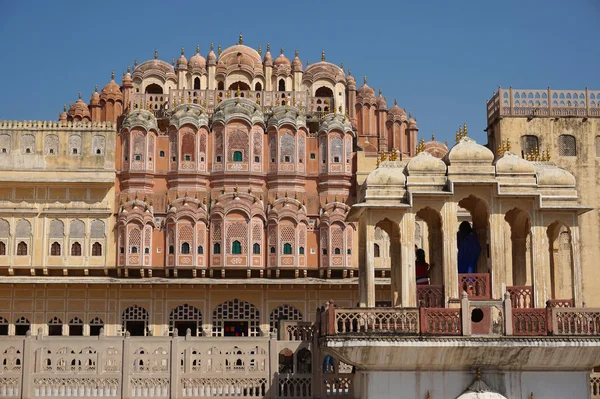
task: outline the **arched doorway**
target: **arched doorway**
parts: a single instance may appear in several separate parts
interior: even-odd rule
[[[234,298],[233,300],[224,302],[217,306],[213,312],[213,336],[248,336],[255,337],[260,336],[260,315],[258,309],[251,303]]]
[[[163,88],[159,85],[154,83],[149,85],[148,85],[145,90],[145,93],[150,94],[163,94]]]
[[[556,305],[563,306],[573,306],[574,288],[574,266],[573,257],[572,236],[570,228],[560,221],[554,221],[547,229],[550,269],[551,299]]]
[[[402,259],[400,241],[400,232],[398,224],[387,218],[376,223],[375,229],[378,227],[386,233],[389,238],[389,247],[385,249],[389,255],[390,261],[391,287],[391,306],[396,307],[401,306],[401,296],[402,276]]]

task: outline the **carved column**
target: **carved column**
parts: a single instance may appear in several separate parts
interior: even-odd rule
[[[573,289],[573,298],[575,307],[583,307],[582,279],[581,258],[581,254],[579,234],[579,226],[571,226],[571,243],[572,257],[573,277],[572,281]]]
[[[503,285],[506,281],[505,256],[511,256],[506,254],[506,249],[504,243],[504,230],[505,224],[504,215],[500,213],[492,213],[490,220],[490,234],[491,252],[490,256],[491,270],[491,291],[492,298],[502,299],[502,293]],[[487,245],[485,239],[485,233],[481,234],[477,231],[480,238],[480,244],[482,248],[481,255],[485,257],[487,252],[486,249]],[[487,259],[485,259],[485,264],[488,264]]]
[[[374,227],[372,223],[372,218],[370,213],[359,222],[359,242],[365,243],[365,248],[360,253],[361,260],[359,264],[360,269],[359,274],[359,301],[360,307],[375,307],[375,271],[373,247],[374,235]]]
[[[457,257],[458,253],[457,246],[458,219],[457,212],[458,204],[453,201],[448,201],[444,206],[442,213],[442,221],[444,239],[443,244],[443,270],[444,292],[446,301],[450,298],[459,299],[458,284],[458,270]]]
[[[532,269],[532,282],[534,294],[534,306],[537,308],[544,308],[546,300],[551,299],[550,271],[549,244],[545,226],[532,226],[532,243],[531,247],[532,251],[532,257],[535,261],[534,267]]]
[[[401,307],[416,307],[416,283],[414,239],[415,214],[411,212],[406,212],[402,217],[401,225],[400,244],[401,257],[400,255],[402,277],[401,282]],[[392,243],[392,248],[395,246]]]

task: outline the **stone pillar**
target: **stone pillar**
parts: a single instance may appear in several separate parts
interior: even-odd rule
[[[272,388],[267,391],[267,397],[275,398],[278,396],[277,391],[278,382],[277,379],[279,368],[278,359],[277,340],[275,335],[271,335],[268,344],[269,368],[268,366],[269,377],[267,382],[267,386]]]
[[[175,399],[178,395],[180,382],[179,374],[180,368],[180,364],[178,342],[178,336],[172,336],[170,342],[170,397]]]
[[[582,279],[581,254],[579,234],[579,226],[573,226],[569,229],[571,229],[572,268],[572,272],[573,298],[575,307],[582,307],[584,302],[583,298],[582,287],[583,284]]]
[[[444,292],[446,301],[450,298],[455,299],[459,299],[458,282],[458,272],[457,257],[458,253],[457,244],[458,220],[457,210],[458,204],[453,201],[448,201],[444,206],[442,213],[442,221],[444,241],[443,242],[443,270]]]
[[[534,307],[539,308],[544,308],[546,301],[551,298],[550,265],[548,239],[546,232],[546,227],[542,226],[532,226],[531,242],[532,258],[535,262],[532,270],[532,283],[534,294]]]
[[[32,350],[32,340],[37,339],[28,334],[25,338],[23,344],[22,379],[21,397],[24,399],[34,398],[35,396],[33,390],[33,373],[35,372],[34,368],[36,364],[41,366],[41,350],[37,353]]]
[[[370,214],[359,222],[359,241],[361,246],[365,247],[360,249],[359,258],[359,307],[375,307],[375,290],[374,286],[375,282],[375,271],[373,247],[374,237],[374,227],[371,222]]]
[[[527,254],[526,245],[526,238],[518,237],[512,238],[512,269],[517,271],[512,275],[512,285],[527,285],[530,278],[528,270]]]
[[[401,257],[400,255],[402,279],[401,280],[401,307],[416,307],[416,281],[414,239],[415,213],[407,212],[402,217],[401,225],[400,243]]]
[[[499,213],[493,213],[490,218],[490,243],[492,243],[490,250],[491,276],[491,292],[492,298],[502,298],[503,283],[506,282],[506,257],[510,256],[507,252],[508,248],[505,248],[504,242],[505,234],[504,228],[505,224],[504,215]],[[485,237],[485,231],[481,234],[477,231],[480,238],[480,244],[482,248],[481,256],[486,256],[486,240],[481,241],[482,237]],[[485,258],[485,264],[488,265],[488,260]]]
[[[391,307],[400,307],[404,306],[403,294],[406,290],[403,283],[405,278],[403,270],[404,266],[405,253],[402,240],[404,238],[404,234],[401,235],[397,223],[393,221],[391,225],[391,229],[389,239],[390,276],[391,302]]]
[[[129,333],[126,333],[123,340],[122,353],[122,366],[121,397],[123,399],[127,399],[131,397],[130,377],[131,363],[131,352],[130,338]]]

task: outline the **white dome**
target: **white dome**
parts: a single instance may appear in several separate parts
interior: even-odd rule
[[[440,159],[434,156],[427,152],[423,151],[409,161],[406,168],[409,174],[416,173],[427,173],[446,174],[446,164]]]
[[[537,182],[539,186],[562,186],[575,187],[576,182],[575,178],[572,174],[565,170],[558,167],[553,164],[546,164],[540,163],[535,165],[535,170],[537,177]]]
[[[487,148],[479,144],[474,140],[468,137],[464,137],[448,152],[447,159],[450,164],[458,164],[475,163],[492,164],[495,155]]]
[[[455,399],[507,399],[506,397],[494,391],[478,376],[478,377],[471,386]]]
[[[403,165],[398,161],[385,161],[376,169],[369,174],[366,180],[367,189],[370,186],[405,186],[406,178],[403,172]]]
[[[526,160],[521,158],[515,154],[507,151],[496,161],[496,174],[535,174],[535,168],[532,163]]]

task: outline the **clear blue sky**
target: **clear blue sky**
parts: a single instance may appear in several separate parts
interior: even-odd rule
[[[0,103],[0,119],[56,120],[63,104],[76,99],[80,90],[87,102],[96,83],[101,89],[110,79],[110,73],[114,68],[119,83],[123,71],[137,58],[141,61],[152,58],[155,47],[164,61],[178,56],[183,45],[189,58],[198,43],[206,56],[211,41],[226,47],[235,43],[242,31],[245,44],[256,48],[270,43],[274,54],[282,45],[288,58],[298,49],[302,60],[318,61],[323,48],[329,61],[350,68],[360,85],[364,74],[368,76],[368,84],[376,90],[381,87],[390,107],[394,98],[417,118],[421,137],[429,138],[434,131],[437,139],[452,142],[458,126],[466,121],[471,137],[485,143],[485,103],[497,86],[521,88],[600,89],[600,0],[406,1],[306,1],[302,2],[226,1],[80,1],[0,1],[0,73],[4,82]]]

